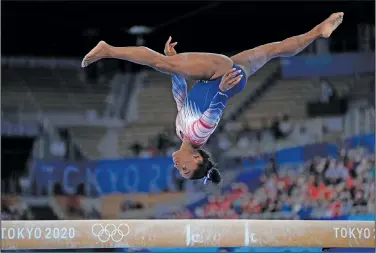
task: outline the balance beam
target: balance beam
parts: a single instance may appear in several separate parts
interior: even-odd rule
[[[54,221],[36,220],[34,221],[2,221],[2,249],[57,249],[80,248],[114,248],[137,247],[249,247],[265,246],[318,247],[365,247],[370,248],[375,247],[375,222],[369,221],[316,221],[294,220],[58,220]]]

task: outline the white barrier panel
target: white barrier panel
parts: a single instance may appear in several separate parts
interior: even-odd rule
[[[2,249],[56,249],[79,248],[110,248],[133,247],[202,247],[281,246],[326,247],[375,247],[375,222],[369,221],[314,221],[292,220],[60,220],[56,221],[1,221],[2,231]]]

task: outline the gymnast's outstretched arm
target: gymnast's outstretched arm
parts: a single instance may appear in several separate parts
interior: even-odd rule
[[[187,83],[183,76],[176,75],[172,75],[172,88],[173,96],[177,106],[179,112],[182,107],[187,94]],[[171,43],[172,38],[171,35],[165,44],[164,53],[167,57],[177,55],[177,53],[174,47],[177,45],[177,42]]]

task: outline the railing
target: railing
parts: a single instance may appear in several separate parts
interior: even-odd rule
[[[60,137],[53,125],[47,117],[46,118],[40,105],[26,83],[20,83],[27,90],[26,94],[29,99],[37,110],[37,118],[36,120],[42,123],[44,133],[41,137],[39,142],[34,142],[33,147],[33,152],[31,152],[32,156],[40,158],[44,158],[48,152],[50,145],[53,141],[60,140]],[[19,112],[18,110],[19,121],[22,122],[23,120],[23,114],[22,112],[23,108],[23,104],[18,106]]]
[[[111,86],[110,90],[107,95],[105,103],[106,103],[105,116],[107,118],[120,118],[121,101],[123,100],[126,92],[126,87],[127,87],[129,83],[130,75],[128,74],[122,74],[119,73],[115,74],[111,81]]]
[[[138,73],[132,86],[132,88],[129,92],[127,102],[123,107],[124,111],[124,118],[128,123],[132,122],[138,118],[138,109],[137,111],[138,106],[137,106],[139,101],[137,100],[138,96],[138,93],[142,90],[144,85],[144,81],[148,74],[144,71],[143,71],[139,73]]]
[[[105,118],[112,118],[121,120],[125,120],[127,122],[131,122],[133,118],[137,118],[137,100],[137,96],[138,92],[142,89],[143,85],[143,81],[147,75],[147,72],[143,71],[138,73],[132,74],[134,73],[121,74],[119,73],[115,75],[111,82],[111,88],[106,99],[107,106],[105,112]]]
[[[344,120],[344,129],[345,137],[354,136],[363,134],[374,133],[375,131],[375,109],[371,107],[366,107],[364,108],[354,108],[352,109],[345,115]]]

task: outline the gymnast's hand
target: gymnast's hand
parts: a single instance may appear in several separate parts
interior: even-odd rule
[[[241,70],[237,70],[234,68],[232,69],[230,69],[222,78],[219,88],[222,92],[224,92],[230,89],[240,82],[240,81],[243,76],[244,75],[239,75],[241,72]]]
[[[171,43],[172,38],[171,35],[165,45],[164,52],[165,55],[168,56],[172,56],[177,54],[176,50],[174,48],[177,44],[178,42]]]

